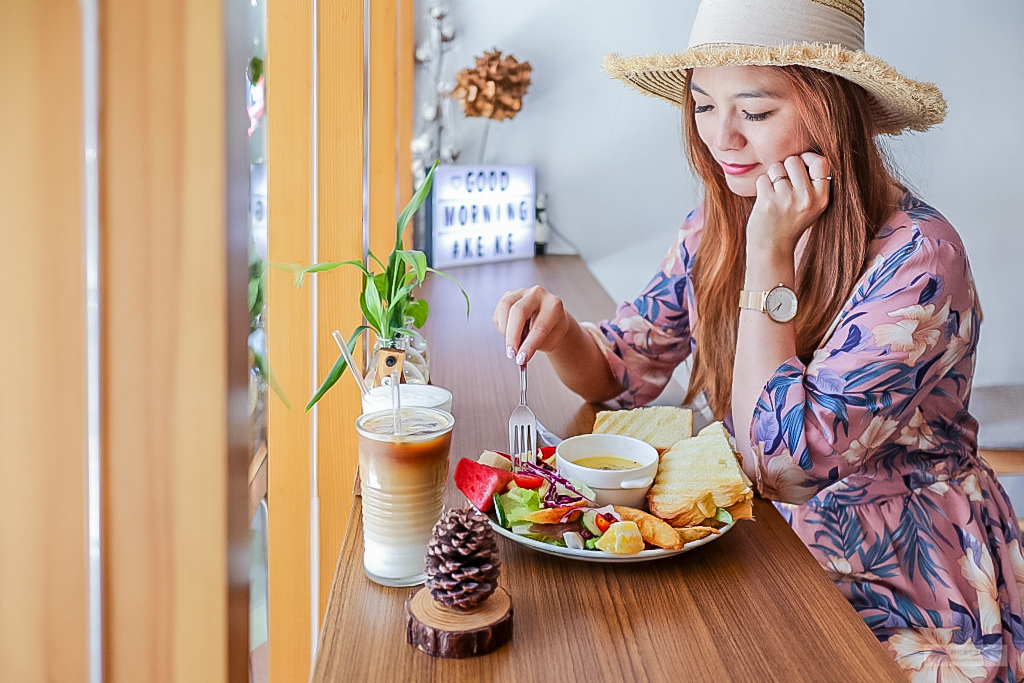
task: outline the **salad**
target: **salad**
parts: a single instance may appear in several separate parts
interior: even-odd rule
[[[554,446],[539,449],[536,464],[524,462],[514,472],[511,456],[497,451],[485,451],[476,462],[467,458],[459,460],[454,476],[455,485],[480,512],[490,515],[497,524],[515,534],[557,546],[622,554],[638,553],[648,547],[679,549],[687,542],[719,531],[714,527],[691,527],[685,532],[673,528],[664,521],[642,510],[612,505],[598,506],[593,491],[583,483],[559,474],[554,465]],[[715,519],[721,527],[733,521],[727,509],[719,509]]]

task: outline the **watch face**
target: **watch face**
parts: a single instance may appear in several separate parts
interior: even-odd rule
[[[797,299],[795,294],[790,288],[780,286],[774,288],[768,292],[765,303],[765,312],[774,320],[778,322],[787,322],[791,320],[795,317],[797,310]]]

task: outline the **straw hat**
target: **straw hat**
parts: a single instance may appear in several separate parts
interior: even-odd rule
[[[835,74],[863,87],[874,97],[872,116],[878,133],[896,134],[908,128],[922,132],[945,118],[946,102],[935,84],[912,80],[902,75],[885,62],[864,52],[864,10],[862,0],[701,0],[692,29],[687,50],[681,54],[658,54],[625,58],[615,54],[607,55],[602,66],[611,75],[641,91],[679,106],[683,106],[686,71],[695,67],[802,65]]]

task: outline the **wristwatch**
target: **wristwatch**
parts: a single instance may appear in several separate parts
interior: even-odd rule
[[[791,321],[796,316],[798,305],[797,298],[794,291],[781,283],[768,291],[752,291],[744,290],[740,291],[739,308],[759,311],[766,314],[773,320],[780,323]]]

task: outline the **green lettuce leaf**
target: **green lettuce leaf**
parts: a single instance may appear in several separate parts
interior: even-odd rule
[[[510,484],[510,490],[505,494],[500,496],[500,500],[510,525],[514,524],[530,513],[541,510],[541,498],[536,490],[519,487],[514,484]]]

